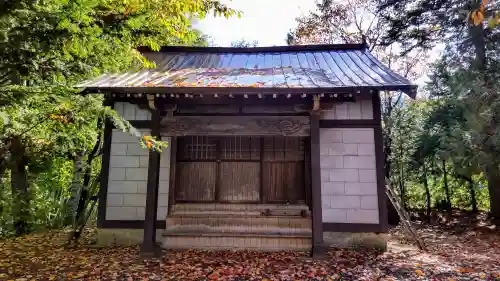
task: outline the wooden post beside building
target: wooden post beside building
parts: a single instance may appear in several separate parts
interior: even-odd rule
[[[156,223],[157,217],[158,195],[159,179],[160,157],[160,152],[156,150],[149,150],[149,161],[148,170],[147,187],[146,204],[145,213],[143,242],[141,246],[141,256],[154,256],[159,254],[162,252],[156,243]],[[160,113],[157,107],[156,109],[152,109],[151,126],[151,134],[155,139],[160,139]]]
[[[321,182],[320,159],[320,136],[319,125],[320,111],[311,111],[310,122],[310,162],[311,176],[312,224],[312,252],[311,254],[313,258],[321,258],[325,253],[323,245],[322,209],[321,202]]]

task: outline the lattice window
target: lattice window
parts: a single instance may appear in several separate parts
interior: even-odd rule
[[[263,158],[264,161],[304,161],[304,151],[305,139],[296,137],[264,137]]]
[[[194,161],[213,160],[217,160],[217,150],[218,140],[216,137],[204,136],[190,136],[188,137],[179,138],[179,144],[178,157],[177,155],[179,161]]]
[[[220,147],[221,151],[220,159],[223,160],[249,160],[247,161],[256,160],[256,161],[260,160],[260,137],[249,137],[237,136],[235,137],[224,137],[220,139],[221,143]]]

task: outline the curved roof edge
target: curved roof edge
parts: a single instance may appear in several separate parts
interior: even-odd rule
[[[177,52],[189,52],[212,53],[235,53],[276,52],[287,52],[310,51],[318,51],[341,50],[360,50],[367,49],[368,45],[365,43],[360,43],[358,44],[328,44],[306,45],[273,46],[257,47],[210,47],[188,46],[162,46],[158,52],[164,53]],[[141,46],[136,49],[140,52],[157,52],[146,46]]]

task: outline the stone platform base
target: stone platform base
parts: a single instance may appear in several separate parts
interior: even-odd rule
[[[360,233],[338,232],[324,232],[324,243],[329,246],[333,247],[346,248],[372,248],[381,250],[386,252],[387,248],[388,234],[386,233]]]
[[[170,234],[165,236],[162,244],[163,248],[170,249],[191,249],[216,250],[240,250],[263,251],[307,251],[311,249],[311,238],[307,236],[280,235],[252,234],[239,234],[224,233],[204,234],[201,236],[198,234],[183,233],[178,235]]]
[[[100,228],[99,230],[98,228],[97,243],[98,246],[112,246],[117,245],[124,246],[137,245],[142,243],[143,239],[143,229],[120,229]],[[163,229],[156,229],[156,238],[157,242],[161,242],[162,240]]]
[[[311,239],[296,237],[281,238],[281,243],[271,237],[261,237],[258,239],[249,239],[249,237],[239,237],[236,239],[216,237],[186,237],[183,235],[175,236],[169,239],[165,240],[163,236],[165,230],[161,229],[157,229],[156,237],[157,241],[167,248],[188,248],[186,244],[192,243],[199,247],[203,244],[214,245],[218,246],[210,249],[218,248],[221,249],[234,249],[236,245],[241,245],[245,248],[254,248],[262,247],[266,250],[306,250],[311,248]],[[324,241],[326,246],[345,248],[373,248],[385,251],[387,248],[388,235],[385,233],[376,234],[372,233],[324,232]],[[143,229],[102,229],[98,229],[97,246],[112,246],[116,245],[124,246],[137,245],[143,242]]]
[[[272,204],[190,204],[186,203],[174,205],[171,212],[167,218],[167,228],[163,235],[162,247],[169,249],[249,250],[268,251],[295,250],[311,250],[312,240],[312,222],[308,206],[303,204],[292,205]]]

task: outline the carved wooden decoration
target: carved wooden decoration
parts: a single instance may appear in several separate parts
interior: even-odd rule
[[[309,136],[310,125],[309,124],[309,117],[305,116],[211,116],[173,116],[171,117],[164,117],[161,122],[161,129],[162,135],[174,136],[195,135],[216,135],[269,136],[273,135],[288,136]]]

